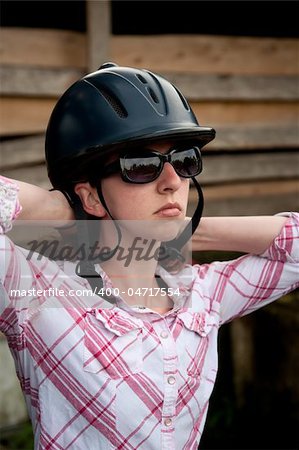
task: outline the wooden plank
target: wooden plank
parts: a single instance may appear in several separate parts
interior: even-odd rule
[[[18,66],[2,66],[0,69],[0,88],[2,96],[17,96],[58,97],[72,84],[80,78],[85,75],[84,71],[79,69],[59,68],[42,68]]]
[[[296,123],[271,125],[264,123],[256,126],[250,124],[238,125],[225,125],[216,126],[216,138],[203,149],[203,152],[210,152],[216,150],[227,150],[232,151],[262,149],[263,151],[276,149],[299,148],[299,129],[298,122],[294,122]]]
[[[281,100],[292,101],[299,100],[298,76],[265,76],[229,75],[225,76],[219,75],[162,73],[166,77],[178,87],[190,101],[205,100],[225,100],[229,101],[238,100],[242,100],[253,101],[257,100],[270,101]],[[74,82],[85,75],[84,70],[63,68],[42,68],[18,66],[2,66],[0,69],[0,82],[1,94],[15,96],[21,95],[46,96],[59,96]],[[99,55],[95,58],[97,62],[94,66],[95,68],[99,67],[100,63],[108,59]]]
[[[299,85],[298,76],[292,75],[287,75],[283,76],[279,75],[237,75],[231,74],[227,75],[217,74],[202,74],[172,73],[169,72],[161,74],[178,87],[190,101],[217,100],[225,100],[229,101],[238,100],[244,100],[249,101],[262,100],[266,101],[285,100],[293,101],[299,99]]]
[[[87,46],[88,58],[88,68],[90,72],[98,69],[100,65],[109,60],[109,46],[111,31],[110,2],[109,0],[96,1],[92,0],[87,0],[86,4],[87,16],[87,40],[88,48]]]
[[[22,98],[2,98],[0,101],[0,136],[7,136],[23,134],[28,134],[41,133],[45,131],[50,115],[56,103],[56,99]]]
[[[258,101],[254,102],[232,102],[216,101],[214,102],[191,102],[191,106],[200,124],[216,127],[222,125],[227,125],[236,124],[250,126],[262,127],[267,124],[273,126],[280,126],[293,124],[298,127],[299,123],[299,102],[292,103],[286,102],[276,102],[266,103]]]
[[[0,166],[1,170],[11,168],[22,165],[22,166],[32,164],[36,165],[36,164],[44,162],[45,158],[45,152],[44,148],[45,144],[45,135],[40,135],[38,136],[32,136],[23,138],[4,141],[0,142]]]
[[[249,215],[270,215],[285,211],[298,211],[299,207],[299,180],[281,180],[279,181],[268,181],[249,183],[237,183],[229,185],[208,186],[204,186],[203,190],[205,201],[204,211],[203,216],[210,216]],[[187,214],[191,216],[197,203],[197,195],[193,188],[190,192],[190,199]]]
[[[1,174],[10,178],[31,183],[38,186],[42,187],[46,189],[51,189],[51,184],[48,178],[46,169],[45,164],[40,164],[35,166],[23,167],[18,167],[20,168],[1,170]]]
[[[2,65],[17,65],[47,67],[64,67],[84,69],[87,67],[86,34],[72,31],[48,29],[40,29],[7,27],[2,27],[0,31],[0,52]]]
[[[269,38],[224,36],[186,35],[153,35],[149,36],[111,36],[110,59],[115,61],[120,65],[130,65],[160,72],[169,72],[208,74],[249,74],[272,75],[295,75],[299,73],[298,59],[299,45],[299,40],[294,38]],[[86,70],[87,64],[86,35],[82,33],[58,30],[19,28],[1,28],[0,51],[2,64],[10,64],[45,67],[71,67]]]
[[[299,177],[299,152],[281,152],[252,153],[230,154],[220,154],[215,155],[207,153],[203,158],[203,172],[197,178],[199,182],[206,185],[227,182],[274,179],[282,179]]]
[[[204,190],[205,196],[209,201],[238,198],[243,199],[254,198],[258,196],[275,196],[279,194],[283,195],[294,194],[299,194],[299,179],[293,179],[291,180],[286,180],[245,182],[235,183],[224,185],[208,186],[204,186]],[[193,202],[197,197],[196,191],[192,188],[190,192],[190,201]],[[299,203],[299,196],[298,201]]]
[[[111,43],[111,58],[120,65],[130,65],[159,72],[185,72],[203,74],[246,74],[281,75],[295,75],[299,73],[298,57],[299,53],[299,40],[294,38],[243,37],[229,36],[183,35],[155,35],[151,36],[114,36]]]
[[[249,103],[243,102],[190,102],[196,116],[201,124],[218,128],[222,126],[242,125],[248,127],[254,126],[257,130],[271,125],[271,128],[288,126],[298,129],[299,119],[299,103],[280,102],[276,103],[272,102],[270,103],[256,102]],[[6,136],[21,134],[30,134],[44,132],[47,123],[51,112],[56,102],[56,99],[50,98],[34,98],[12,97],[3,97],[0,102],[0,135]]]

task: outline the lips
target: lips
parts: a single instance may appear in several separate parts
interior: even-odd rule
[[[177,203],[168,203],[164,205],[155,212],[158,216],[165,217],[175,217],[180,215],[182,210],[180,205]]]

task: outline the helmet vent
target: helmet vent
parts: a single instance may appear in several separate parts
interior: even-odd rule
[[[120,101],[113,96],[106,90],[101,89],[100,91],[103,96],[107,101],[116,113],[120,118],[125,118],[129,115],[128,114],[126,110],[120,102]]]
[[[187,111],[190,111],[190,109],[189,105],[186,100],[185,98],[178,89],[174,86],[172,87],[174,87],[182,102],[184,107]]]
[[[136,74],[136,76],[143,84],[147,84],[147,80],[141,75],[140,74]]]
[[[152,99],[155,103],[159,103],[159,100],[157,96],[153,90],[152,88],[148,88],[148,91]]]

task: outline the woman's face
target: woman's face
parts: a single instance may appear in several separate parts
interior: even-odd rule
[[[190,180],[177,175],[171,164],[166,162],[160,175],[157,179],[149,183],[143,184],[135,184],[124,182],[121,178],[120,174],[114,174],[106,178],[102,179],[101,184],[102,192],[109,211],[113,218],[119,220],[134,220],[141,221],[164,220],[183,220],[186,215]],[[170,145],[165,143],[153,144],[148,148],[163,153],[167,153],[170,149]]]

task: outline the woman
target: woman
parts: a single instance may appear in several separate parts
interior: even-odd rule
[[[176,88],[163,78],[144,70],[122,67],[109,63],[71,86],[58,102],[51,116],[46,135],[46,157],[49,177],[55,190],[49,192],[28,184],[1,178],[1,224],[3,233],[10,229],[12,219],[59,220],[64,225],[76,218],[77,241],[73,248],[81,250],[80,258],[58,261],[18,247],[5,235],[1,235],[1,330],[7,335],[34,429],[36,449],[196,449],[199,444],[217,371],[217,334],[220,325],[264,306],[299,286],[298,273],[299,218],[297,213],[286,213],[272,217],[200,218],[203,200],[196,178],[201,172],[200,148],[214,138],[215,130],[199,125],[186,100]],[[231,250],[247,253],[237,260],[201,265],[188,265],[181,250],[193,235],[193,250]],[[185,219],[191,177],[198,191],[199,201],[191,221]]]

